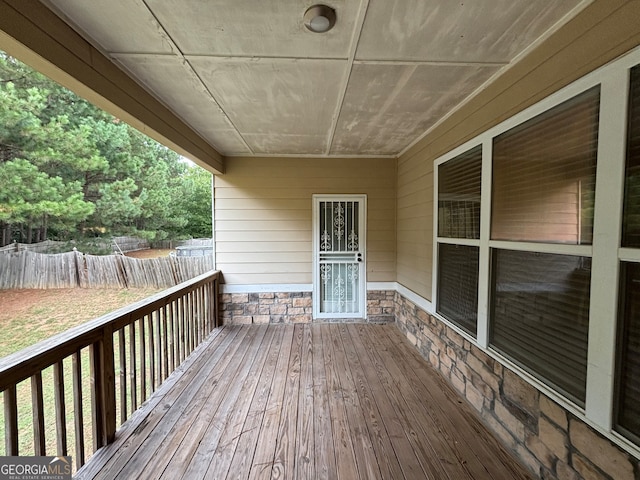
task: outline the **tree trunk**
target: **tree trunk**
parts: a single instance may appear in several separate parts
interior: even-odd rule
[[[41,234],[41,241],[45,241],[47,240],[48,230],[48,215],[44,213],[43,218],[43,222]]]
[[[4,246],[8,245],[11,241],[10,237],[11,237],[11,226],[3,222],[0,222],[1,239],[0,246]]]

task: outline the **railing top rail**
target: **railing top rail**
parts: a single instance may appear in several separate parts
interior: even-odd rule
[[[209,271],[192,279],[158,293],[147,298],[89,321],[0,359],[0,391],[28,378],[37,373],[100,339],[103,329],[108,327],[115,331],[127,325],[169,303],[204,284],[209,283],[219,278],[220,271]]]

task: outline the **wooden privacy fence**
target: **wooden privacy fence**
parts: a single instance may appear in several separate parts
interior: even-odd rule
[[[138,237],[120,236],[121,237],[103,238],[97,238],[84,240],[83,244],[89,244],[95,247],[116,253],[123,253],[140,250],[149,249],[150,245],[148,241]],[[73,241],[58,241],[46,240],[41,242],[28,244],[15,242],[5,246],[0,247],[0,253],[5,253],[22,251],[27,250],[39,253],[51,253],[51,249],[61,251],[71,249],[76,243]]]
[[[138,287],[165,288],[173,286],[213,269],[212,257],[165,257],[149,259],[137,259],[119,255],[94,256],[75,251],[61,254],[40,254],[29,251],[22,251],[0,255],[0,289],[37,288],[35,289],[80,287],[87,288],[131,288]]]
[[[54,241],[50,240],[46,240],[38,243],[28,244],[15,242],[5,246],[0,247],[0,253],[6,253],[27,250],[34,252],[43,253],[47,252],[52,249],[62,247],[60,246],[68,245],[68,242]]]
[[[84,464],[88,454],[113,441],[117,426],[123,423],[218,325],[218,302],[219,272],[209,272],[137,303],[120,309],[43,341],[0,360],[0,387],[4,429],[4,455],[73,455],[77,469]],[[26,414],[33,424],[19,428],[19,420]],[[44,435],[48,425],[52,425],[53,434]],[[53,400],[43,394],[49,390],[53,389]],[[27,435],[33,446],[20,441]],[[87,432],[85,425],[92,425]],[[19,402],[25,397],[31,400]]]

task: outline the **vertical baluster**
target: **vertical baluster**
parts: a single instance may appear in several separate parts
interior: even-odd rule
[[[131,405],[131,411],[132,413],[136,411],[138,407],[137,396],[137,367],[136,346],[135,321],[129,324],[129,359],[130,363],[129,368],[129,375],[130,379],[129,383],[130,387]]]
[[[5,455],[10,456],[19,456],[18,445],[18,419],[16,386],[12,385],[3,392],[4,411],[5,431]]]
[[[193,293],[194,295],[194,316],[196,328],[196,334],[194,343],[196,347],[200,344],[202,331],[201,326],[201,315],[200,292],[200,288],[197,286]]]
[[[205,294],[204,299],[207,306],[207,310],[206,321],[207,328],[205,332],[207,337],[208,337],[211,332],[213,323],[213,304],[211,301],[213,297],[213,281],[211,281],[205,285]]]
[[[170,304],[173,333],[173,364],[174,371],[180,364],[179,353],[179,327],[177,319],[176,305],[176,301],[177,300],[173,299]]]
[[[157,368],[156,381],[156,388],[161,384],[163,380],[162,373],[162,365],[163,367],[162,357],[162,308],[154,312],[156,325],[155,337],[156,349],[156,364]]]
[[[164,372],[162,377],[163,381],[168,377],[169,371],[169,347],[168,342],[170,338],[168,334],[168,311],[166,303],[161,309],[162,321],[163,355],[163,370]]]
[[[57,456],[64,456],[68,455],[66,420],[65,389],[64,386],[64,373],[63,362],[62,360],[53,365],[54,385],[54,393],[56,424],[57,448]]]
[[[214,316],[214,322],[213,327],[216,328],[220,325],[220,320],[219,316],[220,314],[219,291],[219,278],[215,278],[213,285],[213,294]]]
[[[99,346],[93,343],[90,347],[90,375],[92,388],[91,389],[91,408],[92,420],[93,452],[97,451],[103,445],[102,440],[103,436],[102,411],[102,407],[100,399],[102,392],[100,377],[100,363],[98,359],[99,351]]]
[[[192,326],[190,320],[188,312],[189,310],[189,294],[185,293],[182,298],[182,313],[184,321],[185,327],[185,357],[188,357],[190,353],[190,347]]]
[[[193,290],[189,292],[189,320],[192,327],[191,332],[191,353],[195,349],[196,345],[197,325],[196,321],[195,304],[194,292]]]
[[[165,305],[165,311],[167,331],[165,333],[168,342],[168,346],[167,369],[168,375],[172,373],[175,369],[175,365],[174,348],[175,344],[174,339],[173,314],[172,315],[171,301]]]
[[[155,343],[154,338],[153,317],[154,313],[150,313],[147,317],[148,327],[148,336],[149,352],[148,356],[149,360],[149,366],[150,390],[151,390],[150,394],[155,391]]]
[[[208,337],[211,331],[211,327],[212,315],[213,311],[211,301],[211,293],[213,285],[213,282],[207,282],[203,287],[204,303],[205,313],[204,317],[205,331],[205,337]]]
[[[174,299],[171,303],[172,320],[172,324],[174,329],[174,336],[173,334],[174,342],[174,359],[175,363],[174,368],[176,368],[181,364],[180,355],[180,350],[179,337],[180,333],[179,318],[177,311],[177,299]]]
[[[84,442],[84,430],[82,390],[82,376],[81,351],[79,350],[72,355],[72,366],[74,410],[75,443],[76,469],[83,467],[85,461]]]
[[[146,359],[147,352],[146,351],[145,321],[146,316],[139,320],[140,332],[139,339],[140,337],[140,355],[141,389],[140,402],[143,403],[147,398],[147,389],[146,384],[147,380]]]
[[[182,297],[182,309],[181,307],[183,321],[185,328],[184,340],[185,358],[190,354],[190,349],[191,327],[190,320],[188,316],[188,295],[186,292]]]
[[[181,363],[186,358],[185,350],[186,352],[185,343],[185,333],[186,327],[184,322],[183,305],[183,297],[178,297],[176,306],[177,310],[178,320],[180,327],[180,334],[179,343],[180,353],[180,357]]]
[[[205,293],[207,285],[203,284],[198,287],[199,296],[200,300],[199,314],[200,320],[201,334],[201,338],[200,342],[202,342],[206,337],[207,311]]]
[[[43,397],[42,374],[43,373],[39,372],[31,377],[32,409],[34,452],[35,456],[42,456],[46,455],[46,446],[44,426],[44,412]]]
[[[121,424],[125,422],[127,418],[127,374],[126,357],[125,334],[124,328],[118,330],[119,356],[119,367],[120,371],[119,375],[120,395],[120,420]]]

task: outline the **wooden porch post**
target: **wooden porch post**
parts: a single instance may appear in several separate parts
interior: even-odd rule
[[[115,367],[114,362],[113,329],[111,325],[104,327],[102,338],[91,346],[91,376],[93,384],[93,424],[94,450],[111,443],[115,437],[116,425]]]

